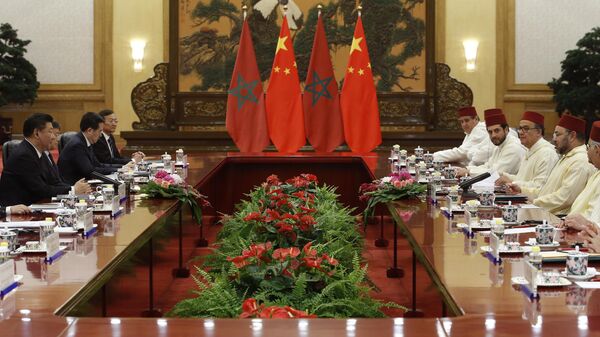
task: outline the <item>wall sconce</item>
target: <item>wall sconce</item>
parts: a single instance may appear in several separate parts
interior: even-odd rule
[[[131,55],[133,62],[133,68],[134,72],[141,72],[143,68],[143,66],[144,50],[146,45],[146,41],[142,40],[132,40],[130,41],[131,51]]]
[[[464,40],[463,43],[464,50],[466,62],[466,70],[467,72],[471,72],[475,71],[476,65],[477,50],[478,48],[479,42],[478,40],[474,40],[470,39],[472,40]]]

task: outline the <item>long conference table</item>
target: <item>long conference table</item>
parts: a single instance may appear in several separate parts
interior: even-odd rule
[[[414,257],[423,265],[442,295],[449,317],[415,319],[403,318],[375,319],[316,319],[282,320],[79,317],[69,316],[78,307],[83,305],[109,281],[119,267],[134,255],[165,225],[168,216],[178,211],[180,205],[174,200],[130,200],[125,203],[124,214],[114,219],[98,220],[100,228],[97,234],[88,239],[73,238],[72,249],[53,264],[45,264],[42,256],[20,256],[15,259],[16,273],[24,276],[21,286],[0,301],[0,336],[30,336],[34,337],[57,336],[340,336],[536,336],[544,335],[561,336],[579,336],[600,335],[600,290],[583,290],[576,285],[540,290],[540,301],[531,301],[511,283],[511,277],[520,263],[520,256],[506,257],[501,265],[495,265],[480,254],[479,247],[486,244],[484,236],[480,235],[470,238],[456,228],[456,222],[460,222],[460,215],[450,220],[442,214],[438,206],[423,202],[401,202],[387,205],[402,234],[407,238],[414,251]],[[191,155],[187,181],[199,185],[220,167],[226,158],[244,157],[238,154],[205,153]],[[388,173],[387,155],[371,155],[358,160],[365,161],[375,176],[380,177]],[[296,157],[305,162],[311,155],[285,157],[284,161],[293,163]],[[273,160],[277,155],[256,155],[251,160]],[[332,163],[339,157],[353,156],[335,154],[331,156]],[[405,217],[407,210],[413,213],[409,220]],[[563,264],[549,266],[549,268],[564,268]],[[531,218],[545,215],[531,214]],[[319,158],[326,164],[328,159]]]

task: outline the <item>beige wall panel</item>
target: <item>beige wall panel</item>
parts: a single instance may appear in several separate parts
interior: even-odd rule
[[[114,1],[113,51],[114,101],[114,111],[119,115],[119,126],[117,132],[131,130],[131,124],[138,119],[132,108],[130,97],[132,89],[140,82],[144,81],[153,75],[153,66],[164,61],[164,20],[163,9],[167,10],[168,6],[164,7],[163,0],[127,0],[127,1]],[[146,41],[146,45],[142,72],[133,72],[133,63],[131,59],[131,52],[130,43],[131,39],[142,39]]]
[[[494,1],[466,0],[444,0],[442,8],[445,12],[438,12],[437,15],[445,15],[444,20],[438,20],[445,23],[444,29],[439,28],[437,32],[444,31],[445,49],[443,53],[437,53],[438,57],[443,57],[443,61],[451,67],[451,76],[465,83],[473,90],[474,98],[474,105],[480,113],[485,109],[495,106],[495,79],[496,47],[495,20],[496,10]],[[479,45],[477,57],[477,69],[473,72],[466,72],[463,44],[464,39],[475,39],[479,41]]]

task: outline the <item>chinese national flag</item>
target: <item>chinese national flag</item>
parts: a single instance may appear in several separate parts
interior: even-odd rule
[[[274,60],[267,91],[266,92],[266,107],[268,126],[270,138],[279,152],[289,153],[298,151],[306,142],[302,104],[301,92],[292,41],[291,39],[286,17],[284,16],[275,54]]]
[[[331,152],[344,141],[343,128],[341,114],[339,106],[339,98],[338,87],[335,78],[331,61],[323,23],[320,15],[319,15],[316,28],[310,62],[308,70],[303,98],[304,115],[307,138],[313,147],[317,152]]]
[[[342,89],[340,101],[346,142],[353,152],[364,153],[372,150],[381,143],[381,136],[380,123],[377,99],[371,68],[371,65],[361,18],[360,15],[357,21],[350,51],[350,55]]]
[[[244,19],[236,61],[228,93],[226,120],[226,129],[241,152],[261,152],[269,143],[264,101],[264,94],[255,55],[251,34],[246,20]]]

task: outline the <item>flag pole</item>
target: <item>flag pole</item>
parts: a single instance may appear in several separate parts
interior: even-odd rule
[[[322,16],[321,15],[322,10],[323,6],[320,4],[317,6],[318,10],[318,17]]]
[[[358,16],[361,17],[361,13],[363,8],[361,4],[360,3],[357,7],[358,12]]]
[[[245,21],[247,17],[247,10],[248,8],[246,4],[244,3],[242,7],[243,15],[243,20]]]

